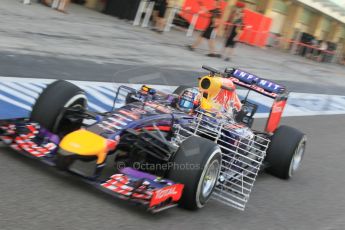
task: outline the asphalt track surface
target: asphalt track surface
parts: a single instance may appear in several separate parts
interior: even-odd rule
[[[241,212],[212,201],[202,210],[192,212],[177,208],[153,215],[138,207],[108,196],[96,190],[73,176],[62,174],[35,161],[26,158],[4,147],[0,147],[0,229],[141,229],[213,229],[294,230],[298,229],[315,230],[341,230],[345,228],[345,202],[344,195],[345,187],[344,170],[345,154],[344,130],[345,116],[320,116],[284,118],[282,122],[304,131],[308,137],[307,151],[301,169],[291,181],[284,181],[265,174],[260,175],[245,211]],[[112,64],[99,66],[94,63],[87,63],[83,61],[65,62],[56,58],[46,57],[42,61],[37,57],[22,55],[14,59],[2,58],[1,76],[46,78],[47,77],[62,79],[109,81],[115,72],[124,69],[128,70],[117,76],[117,81],[125,83],[132,77],[131,83],[143,81],[151,83],[176,85],[181,84],[195,85],[195,76],[201,73],[166,69],[157,67],[141,68]],[[286,81],[288,87],[294,91],[301,92],[326,93],[330,91],[336,94],[343,94],[343,88],[332,85],[327,88],[320,85],[302,85]],[[259,124],[264,122],[258,119],[255,123]],[[63,66],[65,71],[58,71]]]
[[[196,86],[197,82],[197,78],[208,72],[201,68],[201,63],[196,64],[196,67],[200,67],[199,71],[181,70],[152,64],[143,66],[103,62],[99,63],[92,61],[85,60],[69,59],[51,56],[44,56],[29,54],[17,54],[12,52],[0,51],[0,76],[8,77],[41,78],[75,80],[110,82],[114,81],[118,83],[128,83],[170,85],[178,86],[179,85],[185,85]],[[276,82],[286,86],[292,92],[314,93],[344,95],[344,86],[342,86],[340,77],[336,83],[330,83],[315,77],[310,77],[311,79],[315,78],[315,81],[307,82],[296,81],[291,76],[292,80],[277,80]],[[284,71],[294,73],[298,70],[293,67],[285,67]],[[308,75],[312,75],[313,68],[309,67],[308,71]],[[327,79],[327,75],[322,75],[322,79]],[[269,63],[271,69],[273,64]],[[272,71],[276,71],[274,68]],[[301,76],[303,79],[305,76]]]
[[[172,209],[153,215],[138,207],[108,196],[94,189],[90,186],[70,175],[62,174],[33,160],[24,157],[4,147],[0,147],[0,168],[1,172],[0,183],[0,229],[128,229],[253,229],[258,230],[262,229],[283,230],[287,229],[326,230],[344,229],[345,224],[344,173],[345,150],[344,131],[345,116],[321,116],[285,118],[282,123],[297,127],[308,135],[308,143],[306,155],[301,168],[292,180],[286,181],[275,178],[265,173],[259,176],[245,212],[238,211],[211,200],[205,208],[196,212],[187,211],[179,208]],[[263,122],[259,119],[258,124]]]

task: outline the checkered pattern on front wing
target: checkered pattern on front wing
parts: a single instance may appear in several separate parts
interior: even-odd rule
[[[110,190],[120,195],[122,195],[129,198],[137,199],[149,201],[151,198],[153,193],[152,192],[150,186],[149,188],[150,182],[145,180],[141,182],[139,186],[135,184],[138,181],[131,181],[131,179],[127,176],[123,174],[116,174],[112,176],[106,182],[101,184],[101,186]]]
[[[7,124],[0,126],[0,130],[4,134],[0,135],[0,139],[6,144],[10,145],[14,149],[18,151],[24,151],[38,158],[43,157],[53,152],[57,147],[56,143],[49,142],[45,142],[37,143],[35,140],[38,134],[39,134],[40,128],[39,124],[35,123],[28,123],[24,124]]]

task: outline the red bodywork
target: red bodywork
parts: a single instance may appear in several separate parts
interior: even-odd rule
[[[176,202],[181,198],[184,186],[183,184],[175,184],[170,186],[155,190],[153,192],[151,200],[149,207],[153,207],[162,203],[168,200],[169,199],[171,199],[171,201]]]
[[[269,133],[273,133],[277,128],[280,122],[282,114],[284,110],[287,100],[288,99],[278,100],[276,99],[273,104],[271,110],[266,126],[265,131]]]

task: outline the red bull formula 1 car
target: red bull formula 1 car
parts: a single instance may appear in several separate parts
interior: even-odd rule
[[[210,73],[199,79],[198,88],[180,86],[171,95],[144,85],[138,90],[123,85],[119,87],[115,97],[113,110],[106,113],[96,113],[87,110],[87,99],[83,90],[69,82],[60,80],[49,85],[40,95],[33,107],[29,118],[25,118],[0,121],[0,140],[24,155],[78,176],[98,189],[117,197],[141,204],[154,213],[177,205],[189,209],[203,208],[210,198],[214,199],[241,210],[245,207],[257,175],[263,169],[280,178],[287,179],[293,176],[300,164],[305,151],[306,138],[303,133],[294,128],[286,126],[278,126],[289,94],[285,87],[238,69],[226,69],[223,73],[209,67],[204,67]],[[273,105],[264,131],[258,131],[251,128],[258,105],[248,101],[248,94],[253,91],[273,99]],[[116,109],[117,99],[121,92],[126,92],[126,104]],[[235,85],[245,88],[249,91],[245,98],[239,99]]]

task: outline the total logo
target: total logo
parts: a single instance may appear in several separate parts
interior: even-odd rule
[[[156,197],[157,199],[161,199],[163,198],[172,196],[177,194],[178,192],[175,187],[168,187],[170,188],[161,189],[156,192]]]
[[[156,205],[158,205],[167,200],[170,198],[172,202],[177,202],[181,197],[184,186],[183,184],[175,184],[167,187],[155,190],[152,197],[150,204],[150,207],[152,207]]]

